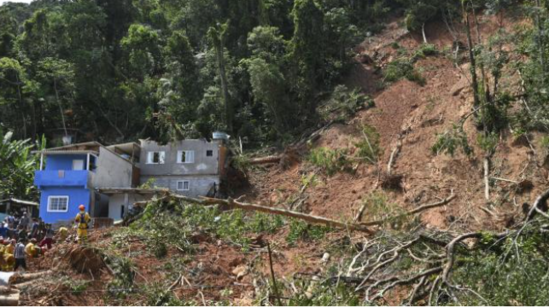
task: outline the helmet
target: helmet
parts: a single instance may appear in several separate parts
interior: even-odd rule
[[[79,207],[79,210],[84,211],[85,210],[85,206],[81,204]]]

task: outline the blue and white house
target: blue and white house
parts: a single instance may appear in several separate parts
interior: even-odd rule
[[[35,184],[41,192],[40,203],[40,216],[47,223],[56,223],[72,221],[78,212],[79,205],[83,204],[92,217],[109,217],[113,215],[109,208],[108,196],[98,192],[98,188],[105,187],[135,187],[139,181],[139,168],[135,167],[139,159],[139,149],[134,150],[138,145],[133,143],[130,147],[126,145],[120,147],[114,146],[106,147],[96,142],[89,142],[48,149],[38,153],[42,156],[40,169],[35,172]],[[126,148],[130,148],[129,152],[122,151]]]

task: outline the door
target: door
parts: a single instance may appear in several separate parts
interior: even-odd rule
[[[73,160],[73,165],[72,170],[84,170],[84,160]]]

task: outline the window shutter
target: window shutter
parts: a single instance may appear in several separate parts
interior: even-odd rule
[[[153,162],[153,160],[154,152],[148,152],[147,155],[147,162],[148,164],[152,164]]]
[[[161,152],[159,152],[159,164],[164,164],[165,162],[165,152],[163,151]]]
[[[194,163],[194,151],[189,151],[186,154],[188,164],[189,163]]]
[[[183,163],[182,158],[182,151],[177,151],[177,163]]]

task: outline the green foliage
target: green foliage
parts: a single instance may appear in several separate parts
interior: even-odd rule
[[[241,246],[243,250],[247,250],[251,241],[250,235],[254,233],[273,233],[280,229],[286,223],[281,217],[258,213],[248,214],[242,210],[221,211],[217,208],[206,208],[202,206],[180,204],[176,202],[165,204],[158,202],[151,202],[147,206],[141,219],[133,224],[132,227],[142,233],[145,237],[150,239],[149,244],[150,251],[157,257],[162,257],[166,256],[165,246],[175,247],[190,254],[194,253],[195,247],[192,238],[193,233],[207,232],[221,239],[226,240]]]
[[[321,147],[311,150],[307,158],[310,163],[320,168],[328,175],[332,175],[338,172],[343,172],[341,171],[350,172],[353,170],[349,158],[347,149],[339,149],[333,150],[326,148]]]
[[[286,237],[286,241],[291,245],[295,245],[299,240],[308,241],[315,241],[323,239],[326,233],[327,233],[332,229],[325,226],[320,226],[312,225],[300,220],[292,219],[289,225],[290,229],[288,234]]]
[[[321,109],[321,115],[327,119],[334,116],[338,119],[344,120],[350,118],[357,112],[365,108],[374,107],[375,104],[372,98],[364,94],[357,88],[350,90],[344,85],[337,85],[335,88],[330,98]]]
[[[291,292],[292,296],[288,301],[287,305],[292,306],[357,306],[361,304],[360,295],[354,291],[354,288],[344,283],[338,283],[334,285],[331,281],[318,283],[313,281],[298,280],[294,282],[295,287],[301,291],[296,293]]]
[[[435,45],[431,44],[422,44],[415,52],[413,58],[414,60],[426,58],[430,56],[434,56],[438,54],[438,51]]]
[[[481,134],[477,135],[477,140],[479,145],[484,152],[488,153],[492,153],[494,152],[499,140],[499,135],[494,133],[490,133],[492,134],[485,135],[481,135]]]
[[[399,59],[393,61],[389,63],[383,72],[384,76],[384,80],[388,82],[395,82],[403,78],[405,78],[422,86],[425,85],[426,82],[419,72],[416,71],[412,62],[408,60],[404,59]]]
[[[130,259],[120,256],[113,255],[109,255],[106,259],[107,263],[113,271],[115,276],[114,279],[109,282],[107,286],[108,293],[112,296],[121,299],[126,297],[126,296],[134,291],[135,285],[134,287],[135,272],[133,269],[133,265]]]
[[[363,139],[355,144],[358,150],[355,156],[358,158],[363,160],[368,163],[375,164],[381,154],[380,141],[380,136],[374,127],[364,124],[362,130]]]
[[[411,222],[409,216],[406,216],[403,208],[397,204],[390,202],[389,197],[385,194],[381,192],[376,192],[369,194],[365,197],[363,202],[366,206],[364,216],[367,221],[372,221],[385,220],[385,225],[396,230],[402,229],[408,226]]]
[[[544,221],[535,221],[525,228],[521,236],[517,238],[511,237],[496,241],[493,236],[483,235],[481,242],[482,249],[476,249],[470,254],[465,253],[467,262],[454,269],[453,278],[457,284],[470,287],[482,297],[467,292],[459,296],[460,302],[464,305],[492,305],[497,306],[526,305],[530,306],[547,305],[549,301],[549,295],[545,290],[549,285],[549,277],[547,273],[549,269],[545,256],[545,252],[548,247],[549,238],[546,232],[541,231],[540,227]]]
[[[44,149],[45,143],[45,138],[36,143],[36,147],[31,144],[30,140],[12,140],[13,134],[12,132],[3,133],[0,128],[0,135],[3,139],[0,139],[0,180],[0,198],[13,197],[25,200],[38,200],[38,192],[34,185],[34,173],[40,166],[40,160],[38,156],[30,153],[35,149],[40,150]]]
[[[448,154],[454,156],[457,150],[461,149],[464,154],[469,157],[473,155],[473,148],[469,144],[467,136],[460,125],[453,125],[452,129],[447,130],[444,134],[437,134],[437,139],[435,143],[431,149],[434,155],[439,155],[442,153]]]

